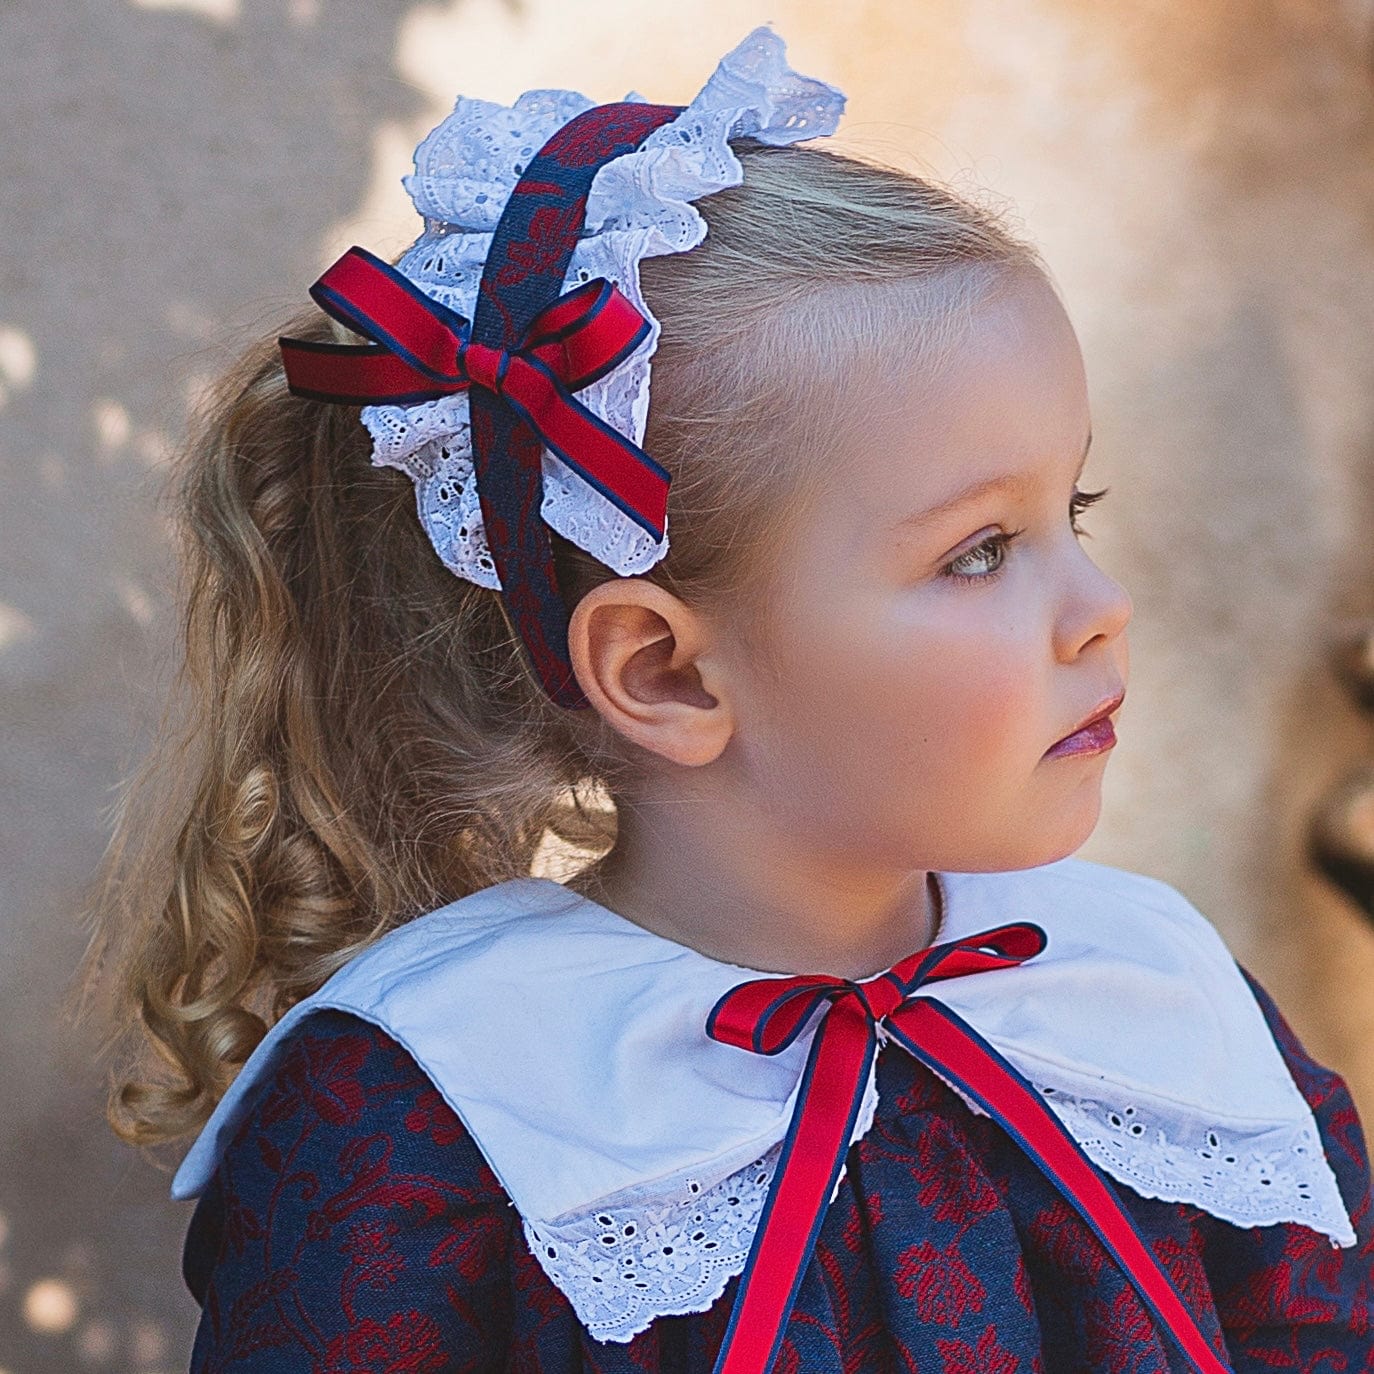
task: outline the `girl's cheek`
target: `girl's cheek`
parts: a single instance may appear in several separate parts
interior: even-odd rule
[[[982,753],[995,753],[1039,716],[1034,700],[1035,671],[1029,659],[990,638],[975,642],[963,637],[929,640],[922,648],[922,667],[911,700],[918,705],[918,716],[934,736],[939,752],[959,751],[971,759]]]

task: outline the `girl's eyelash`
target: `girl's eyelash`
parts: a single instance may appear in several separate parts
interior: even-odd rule
[[[966,584],[985,584],[996,580],[1005,568],[1005,558],[992,572],[980,575],[955,572],[951,570],[964,560],[992,549],[999,549],[1004,552],[1025,530],[1017,530],[992,535],[954,560],[942,570],[942,574],[954,581]],[[1079,529],[1076,523],[1076,517],[1108,494],[1110,487],[1094,492],[1083,492],[1075,491],[1070,501],[1070,521],[1073,532],[1077,535],[1088,534],[1085,530]]]

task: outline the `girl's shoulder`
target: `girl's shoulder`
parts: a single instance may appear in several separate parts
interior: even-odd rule
[[[282,1230],[286,1212],[299,1212],[292,1230],[311,1244],[329,1239],[363,1251],[387,1233],[386,1248],[400,1244],[394,1263],[407,1264],[435,1221],[464,1222],[445,1242],[467,1252],[467,1266],[500,1262],[506,1249],[509,1201],[470,1134],[413,1056],[380,1026],[347,1011],[325,1007],[300,1020],[284,1039],[273,1069],[227,1143],[191,1217],[183,1254],[183,1279],[199,1303],[205,1300],[208,1277],[216,1265],[239,1258],[266,1240],[269,1226]],[[367,1214],[368,1222],[354,1224],[355,1214]],[[406,1215],[420,1224],[396,1225]]]
[[[247,1115],[241,1119],[226,1154],[241,1157],[256,1135],[261,1138],[285,1125],[300,1138],[318,1141],[328,1129],[355,1138],[383,1139],[385,1156],[419,1163],[422,1155],[442,1156],[445,1175],[471,1194],[500,1192],[500,1186],[467,1130],[412,1054],[381,1026],[346,1010],[323,1006],[296,1024],[284,1041],[274,1069]]]
[[[307,1071],[302,1061],[315,1047],[340,1042],[355,1054],[366,1040],[378,1053],[386,1043],[405,1047],[414,1072],[428,1072],[433,1089],[434,1069],[427,1053],[430,1026],[416,1024],[416,1013],[429,1020],[451,1014],[465,978],[481,981],[493,967],[493,954],[512,950],[525,957],[532,944],[527,926],[547,908],[548,889],[563,890],[555,884],[519,879],[478,890],[392,929],[358,953],[311,994],[292,1006],[268,1031],[239,1070],[177,1169],[170,1194],[179,1201],[199,1196],[208,1185],[224,1153],[283,1066],[283,1056],[290,1054],[293,1073]],[[464,1025],[463,1054],[481,1057],[481,1041]]]
[[[187,1227],[182,1258],[183,1279],[202,1310],[189,1367],[197,1373],[230,1364],[244,1374],[301,1369],[408,1368],[474,1368],[508,1341],[513,1275],[521,1272],[523,1256],[512,1244],[510,1204],[470,1137],[415,1060],[380,1027],[347,1012],[324,1008],[293,1026],[273,1071],[225,1149]]]

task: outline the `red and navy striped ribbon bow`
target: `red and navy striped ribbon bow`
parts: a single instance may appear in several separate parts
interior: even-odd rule
[[[552,451],[660,542],[664,531],[669,474],[645,452],[597,417],[571,394],[610,372],[630,355],[648,334],[649,323],[615,285],[600,277],[561,296],[534,318],[517,348],[507,349],[471,341],[469,322],[422,291],[391,265],[355,244],[309,288],[319,307],[374,343],[357,345],[278,339],[289,388],[295,394],[323,401],[360,404],[407,404],[438,397],[478,385],[499,396],[525,420]]]
[[[739,984],[716,1001],[706,1025],[714,1039],[757,1053],[775,1055],[793,1043],[817,1008],[825,1013],[810,1046],[796,1105],[740,1282],[714,1374],[763,1374],[771,1367],[848,1150],[880,1037],[879,1031],[961,1089],[1011,1135],[1082,1216],[1126,1274],[1161,1327],[1171,1333],[1194,1368],[1207,1374],[1230,1374],[1107,1181],[1029,1081],[949,1006],[931,996],[912,996],[924,983],[1018,965],[1045,949],[1047,935],[1033,922],[1015,922],[917,951],[885,973],[860,982],[822,974],[754,980]]]

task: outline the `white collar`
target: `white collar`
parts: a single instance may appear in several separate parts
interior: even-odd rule
[[[580,1278],[570,1276],[568,1250],[610,1219],[649,1222],[657,1211],[740,1181],[785,1135],[815,1023],[777,1056],[758,1055],[708,1038],[705,1018],[724,991],[749,978],[785,976],[718,961],[648,930],[550,879],[529,876],[483,889],[389,932],[284,1015],[250,1056],[175,1174],[172,1197],[198,1196],[292,1025],[316,1007],[340,1007],[379,1024],[411,1052],[467,1127],[518,1210],[537,1256],[587,1318],[605,1294],[580,1256]],[[1018,919],[1036,923],[1048,936],[1047,948],[1021,966],[943,980],[924,989],[960,1014],[1036,1086],[1096,1165],[1145,1196],[1190,1202],[1242,1227],[1296,1220],[1350,1246],[1356,1239],[1311,1114],[1232,955],[1211,923],[1177,890],[1157,879],[1075,857],[1008,872],[940,873],[943,914],[940,943]],[[603,1321],[604,1339],[626,1339],[647,1322],[642,1310]],[[853,1138],[868,1131],[878,1099],[872,1073]],[[702,1302],[730,1276],[731,1258],[690,1299]],[[745,1214],[735,1247],[741,1266],[753,1222]],[[537,1248],[553,1236],[563,1244],[562,1260]],[[659,1305],[647,1314],[701,1308]]]

